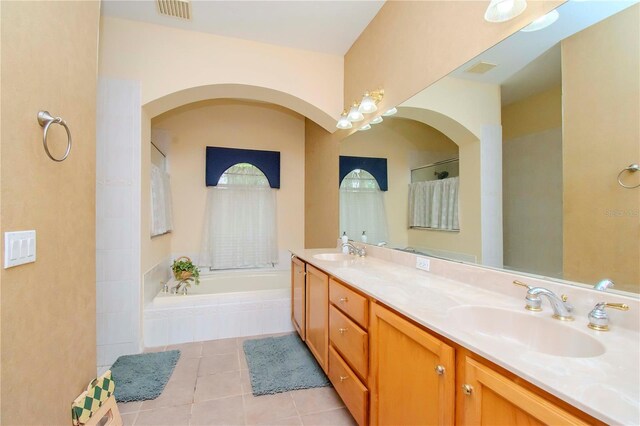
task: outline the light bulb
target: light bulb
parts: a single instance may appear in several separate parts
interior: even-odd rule
[[[344,111],[341,115],[341,116],[337,123],[336,127],[339,129],[348,129],[352,128],[352,123],[348,120],[346,111]]]
[[[347,117],[350,122],[358,122],[363,120],[364,118],[363,114],[358,110],[358,105],[355,101],[349,112]]]
[[[384,119],[380,116],[379,116],[377,117],[376,117],[370,121],[370,124],[378,124],[382,122],[383,120]]]
[[[371,113],[376,111],[377,109],[375,102],[368,93],[365,93],[365,94],[362,100],[358,109],[360,113]]]
[[[359,128],[360,131],[363,131],[371,129],[371,125],[369,124],[367,124]]]
[[[487,9],[484,16],[485,20],[489,22],[496,22],[494,23],[504,22],[514,18],[521,14],[526,9],[527,5],[526,0],[491,0],[490,4]]]
[[[382,114],[382,116],[387,117],[387,116],[391,116],[397,113],[397,108],[393,107]]]

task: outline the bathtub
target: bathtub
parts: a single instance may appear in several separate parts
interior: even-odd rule
[[[198,341],[294,331],[291,320],[290,270],[245,271],[239,270],[207,273],[201,276],[200,285],[191,284],[187,295],[178,295],[159,293],[144,307],[144,347],[153,347]],[[169,286],[174,286],[176,282],[171,282]]]

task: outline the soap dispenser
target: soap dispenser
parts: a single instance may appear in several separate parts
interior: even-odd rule
[[[367,238],[366,231],[363,231],[361,236],[361,240],[363,243],[367,243]]]
[[[348,254],[349,253],[349,249],[346,245],[348,242],[348,237],[346,233],[346,231],[344,231],[342,237],[341,236],[342,246],[342,251],[344,254]]]

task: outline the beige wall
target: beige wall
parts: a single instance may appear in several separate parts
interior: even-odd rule
[[[411,168],[458,156],[458,146],[443,134],[435,129],[420,122],[401,118],[388,118],[382,123],[372,126],[371,130],[357,132],[340,142],[340,155],[386,158],[388,171],[388,191],[383,192],[386,212],[390,246],[403,247],[410,245],[408,241],[408,186],[411,180]]]
[[[305,248],[318,248],[335,247],[339,233],[339,195],[338,191],[339,167],[338,161],[339,153],[339,139],[310,120],[306,118],[305,123],[305,203],[304,207],[305,221]]]
[[[564,199],[564,270],[566,279],[592,283],[608,276],[616,282],[616,289],[639,292],[640,288],[640,228],[638,224],[638,212],[640,208],[640,191],[621,188],[615,180],[619,171],[640,158],[640,131],[638,121],[640,108],[640,5],[636,5],[567,39],[562,42],[563,99],[564,130],[563,139]],[[626,179],[629,184],[640,182],[637,172]]]
[[[37,259],[35,263],[1,270],[1,390],[2,408],[0,421],[3,425],[18,424],[71,424],[70,404],[96,374],[95,185],[96,85],[99,2],[39,2],[1,2],[2,93],[1,162],[0,196],[2,200],[0,216],[2,231],[35,229],[37,233]],[[47,158],[42,146],[42,130],[36,122],[36,113],[43,108],[63,117],[70,126],[74,143],[69,159],[61,163],[55,163]],[[49,138],[57,155],[61,152],[65,134],[55,125]]]
[[[503,107],[502,112],[503,140],[507,141],[514,138],[547,130],[562,127],[562,104],[561,100],[562,92],[562,86],[556,86]]]
[[[503,205],[504,227],[504,263],[506,268],[559,278],[563,278],[562,242],[562,113],[561,87],[557,86],[513,103],[502,108],[503,142]]]
[[[103,16],[101,21],[100,72],[101,76],[141,81],[142,91],[142,104],[147,106],[151,117],[187,103],[206,99],[227,97],[240,98],[244,97],[281,104],[311,118],[326,128],[332,130],[343,107],[343,57],[238,39]],[[224,92],[216,91],[216,85],[226,85]]]
[[[304,184],[305,122],[303,117],[289,110],[274,105],[228,100],[216,100],[196,103],[169,112],[153,119],[152,126],[168,131],[172,138],[169,161],[174,209],[173,213],[174,229],[170,236],[171,251],[176,254],[186,254],[191,255],[199,253],[206,205],[205,166],[205,146],[212,146],[279,151],[281,155],[281,187],[277,192],[277,207],[278,243],[281,250],[304,247]],[[148,209],[143,208],[143,216],[149,217]],[[148,169],[149,160],[143,162]],[[155,244],[156,237],[150,241]]]
[[[488,23],[483,18],[488,2],[482,1],[441,0],[429,1],[405,1],[391,0],[386,3],[345,55],[344,88],[345,104],[360,98],[365,91],[381,87],[385,89],[385,97],[381,104],[383,110],[399,104],[446,75],[464,63],[505,38],[564,1],[530,1],[524,13],[513,20],[500,24]]]

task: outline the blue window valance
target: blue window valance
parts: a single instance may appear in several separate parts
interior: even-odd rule
[[[363,169],[370,173],[376,179],[381,191],[388,191],[387,164],[387,159],[385,158],[359,157],[345,156],[340,156],[339,161],[339,183],[340,185],[347,174],[356,169]]]
[[[257,167],[264,173],[268,180],[271,188],[280,188],[280,152],[216,147],[206,147],[206,186],[216,186],[222,174],[230,167],[239,163],[249,163]]]

